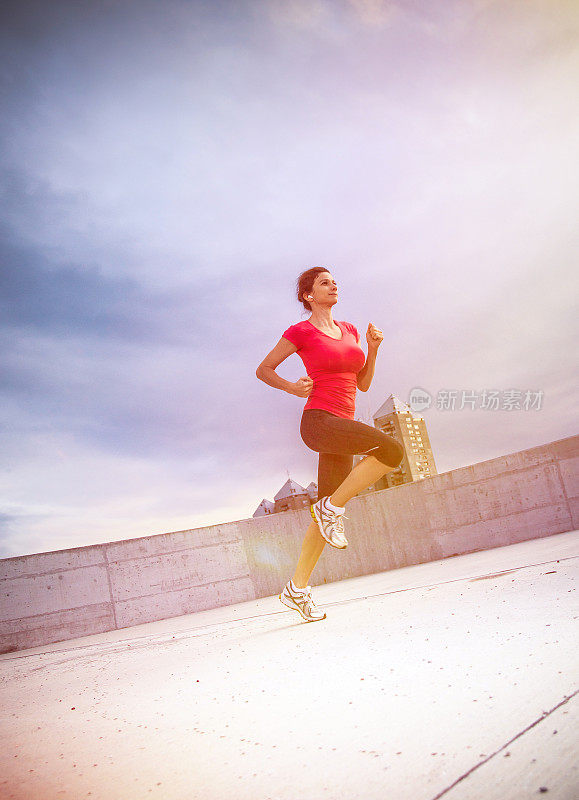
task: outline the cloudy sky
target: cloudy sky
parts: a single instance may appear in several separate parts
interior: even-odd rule
[[[312,265],[328,264],[341,289],[333,318],[352,321],[364,336],[369,320],[384,331],[373,386],[357,398],[358,417],[366,421],[391,393],[406,401],[411,389],[471,391],[543,391],[540,409],[430,409],[424,412],[439,473],[576,434],[577,275],[579,8],[572,0],[164,0],[31,1],[5,2],[1,27],[1,116],[0,437],[1,469],[0,558],[250,518],[262,498],[272,498],[289,475],[304,485],[316,478],[317,457],[298,437],[303,401],[257,381],[255,369],[289,325],[305,317],[293,294],[297,274]],[[278,368],[291,381],[306,373],[297,355]]]

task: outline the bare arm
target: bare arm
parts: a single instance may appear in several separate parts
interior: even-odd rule
[[[272,351],[267,355],[258,367],[256,371],[256,376],[267,384],[273,387],[301,397],[307,397],[313,388],[313,381],[308,377],[302,377],[295,383],[286,380],[277,374],[275,370],[284,360],[297,351],[297,347],[282,336],[279,341]]]
[[[366,335],[368,350],[366,361],[363,367],[357,375],[357,386],[360,391],[368,391],[374,375],[377,351],[383,339],[383,332],[371,323],[369,323]],[[358,345],[360,345],[360,339],[358,336]]]
[[[357,373],[357,386],[360,391],[367,392],[370,386],[375,372],[376,352],[377,351],[369,349],[365,364],[361,370]]]

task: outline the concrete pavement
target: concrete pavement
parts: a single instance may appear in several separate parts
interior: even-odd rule
[[[579,532],[577,531],[316,587],[312,595],[329,616],[322,622],[306,623],[271,597],[1,656],[0,799],[13,799],[182,800],[229,798],[253,800],[387,798],[394,800],[517,800],[542,796],[552,800],[575,800],[579,795],[579,670],[577,578],[579,561]]]

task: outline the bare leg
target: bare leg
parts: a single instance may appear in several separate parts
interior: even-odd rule
[[[302,589],[307,585],[312,572],[318,561],[325,546],[326,542],[321,535],[317,524],[313,519],[306,532],[302,546],[302,550],[298,562],[293,578],[294,584]]]
[[[345,505],[347,501],[375,482],[386,473],[395,469],[387,466],[372,456],[368,456],[359,462],[330,497],[330,502],[337,506],[341,507]],[[301,552],[293,579],[295,585],[302,588],[306,586],[325,546],[326,542],[321,535],[317,523],[312,521],[307,530],[303,542]]]
[[[374,457],[369,455],[356,465],[330,497],[330,501],[334,506],[343,507],[353,497],[357,495],[362,490],[372,485],[381,477],[396,468],[387,466]]]

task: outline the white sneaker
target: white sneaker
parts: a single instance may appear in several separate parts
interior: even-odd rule
[[[319,621],[326,618],[326,614],[315,606],[314,602],[311,595],[311,588],[309,585],[302,590],[294,590],[292,581],[288,581],[279,597],[282,603],[293,610],[297,610],[306,621]]]
[[[348,541],[344,534],[343,519],[348,517],[336,513],[326,506],[326,501],[330,498],[324,497],[314,504],[310,506],[310,512],[313,518],[317,523],[322,536],[329,544],[338,549],[345,549],[348,545]]]

